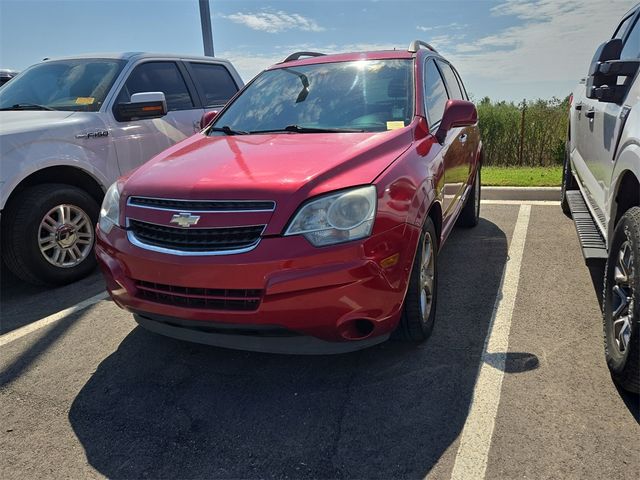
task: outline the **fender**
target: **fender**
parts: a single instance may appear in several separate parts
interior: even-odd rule
[[[633,174],[640,184],[640,145],[637,138],[631,138],[625,145],[621,146],[619,155],[616,160],[610,188],[608,194],[609,213],[608,232],[608,238],[612,238],[615,227],[615,221],[617,214],[618,203],[616,198],[618,194],[621,182],[624,176],[629,172]]]
[[[9,197],[19,184],[33,174],[46,168],[61,166],[73,167],[86,173],[96,180],[104,191],[119,175],[119,171],[116,159],[110,155],[105,155],[98,144],[101,140],[95,140],[97,148],[88,148],[69,141],[46,140],[25,144],[12,150],[2,158],[3,167],[2,180],[0,184],[0,211],[4,208]],[[102,171],[95,165],[102,165],[107,168]],[[104,141],[110,142],[107,136]],[[112,151],[111,146],[105,147]]]

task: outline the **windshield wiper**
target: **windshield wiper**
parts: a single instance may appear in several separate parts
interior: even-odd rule
[[[250,132],[245,131],[241,130],[235,130],[230,128],[229,126],[225,125],[226,126],[218,127],[211,127],[210,126],[209,131],[213,131],[222,132],[226,134],[227,135],[246,135],[250,133]]]
[[[26,110],[37,110],[56,111],[56,109],[47,106],[35,104],[27,103],[18,103],[10,107],[4,108],[0,108],[0,111]]]
[[[326,128],[308,127],[297,125],[287,125],[286,127],[279,129],[261,130],[255,131],[251,131],[252,134],[267,133],[287,132],[300,133],[361,133],[365,131],[361,129],[333,128]]]

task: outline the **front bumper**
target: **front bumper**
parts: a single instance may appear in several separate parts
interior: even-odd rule
[[[130,243],[124,230],[116,227],[107,235],[98,230],[96,253],[111,296],[118,305],[134,313],[140,324],[160,333],[193,341],[253,350],[266,344],[264,336],[246,334],[254,327],[277,327],[292,333],[291,337],[312,337],[317,347],[329,342],[358,342],[361,348],[384,340],[397,325],[419,235],[419,229],[406,223],[362,241],[321,248],[312,247],[303,237],[265,237],[254,250],[243,254],[210,256],[178,256],[144,249]],[[142,295],[139,287],[147,282],[174,286],[178,288],[234,290],[249,289],[262,292],[259,303],[252,311],[242,311],[193,307],[152,301]],[[211,329],[222,324],[245,328],[241,335],[244,340],[252,336],[261,337],[260,341],[241,346],[225,332],[194,328],[194,324]],[[291,350],[303,354],[304,345],[299,338],[291,343]],[[287,351],[279,340],[273,349],[258,348],[262,351]],[[309,345],[309,350],[317,354],[315,346]],[[187,327],[179,321],[194,322]],[[180,320],[167,322],[167,318]]]

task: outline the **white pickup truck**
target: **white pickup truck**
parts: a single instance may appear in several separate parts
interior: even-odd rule
[[[136,53],[125,53],[46,60],[25,70],[0,89],[0,208],[2,257],[6,265],[16,276],[30,283],[54,285],[71,282],[89,273],[96,266],[93,252],[94,230],[104,192],[120,176],[137,167],[161,151],[200,130],[200,121],[205,111],[221,108],[244,84],[230,62],[214,58]]]
[[[562,208],[574,218],[585,258],[588,262],[600,259],[606,261],[602,302],[605,356],[614,381],[627,390],[640,392],[640,79],[638,74],[640,65],[640,3],[625,15],[610,39],[599,47],[595,54],[587,76],[573,92],[562,191]]]

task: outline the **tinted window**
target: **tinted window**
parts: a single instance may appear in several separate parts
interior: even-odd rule
[[[640,58],[640,22],[636,21],[632,29],[630,34],[627,38],[624,45],[621,55],[621,59],[633,59]]]
[[[0,89],[0,108],[9,108],[16,104],[37,104],[58,110],[73,111],[98,111],[102,105],[116,78],[126,63],[120,60],[96,59],[78,59],[74,60],[46,61],[30,68]]]
[[[227,68],[222,65],[199,63],[191,63],[193,74],[204,95],[204,105],[208,107],[210,106],[223,105],[236,93],[238,89]]]
[[[630,15],[630,16],[624,19],[618,27],[613,37],[611,38],[618,39],[622,39],[634,15]]]
[[[234,129],[252,132],[273,129],[281,129],[290,125],[330,129],[353,129],[367,131],[383,131],[406,126],[411,122],[414,113],[413,60],[364,60],[359,61],[317,64],[279,68],[262,72],[227,109],[214,121],[217,126],[227,125]]]
[[[147,62],[136,67],[127,80],[118,97],[118,103],[130,101],[131,95],[136,93],[147,92],[163,92],[166,98],[168,111],[192,109],[194,105],[184,80],[177,66],[174,62]]]
[[[444,83],[438,69],[432,59],[426,62],[425,71],[425,104],[431,127],[441,121],[448,98]]]
[[[458,83],[461,89],[464,99],[467,100],[469,98],[465,87],[463,82],[462,81],[460,76],[456,69],[452,67],[452,69],[458,81]]]
[[[456,77],[450,65],[444,62],[438,61],[437,62],[444,77],[449,95],[449,98],[454,99],[464,99],[462,92],[459,85]]]

